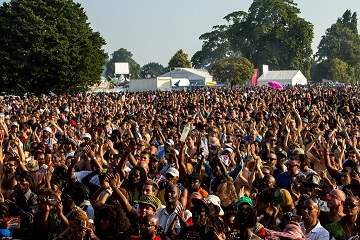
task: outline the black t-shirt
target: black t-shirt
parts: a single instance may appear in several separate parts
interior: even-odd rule
[[[213,227],[210,225],[207,224],[203,226],[191,226],[182,229],[179,235],[179,239],[182,240],[200,240],[207,239],[205,240],[215,239],[215,235]]]
[[[320,213],[318,217],[319,220],[321,225],[324,227],[329,224],[332,223],[334,223],[329,219],[328,214],[328,212],[322,211],[320,211]]]
[[[222,204],[221,207],[224,212],[224,214],[231,212],[236,213],[237,211],[237,207],[235,203],[231,203],[233,204],[228,205],[230,206],[224,207]]]

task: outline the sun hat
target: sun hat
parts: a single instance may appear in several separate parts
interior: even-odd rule
[[[154,196],[150,195],[142,195],[139,200],[138,202],[139,204],[143,203],[141,204],[146,204],[152,206],[157,212],[160,209],[162,204],[161,203],[160,199]]]

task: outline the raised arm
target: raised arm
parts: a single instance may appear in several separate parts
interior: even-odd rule
[[[135,144],[136,144],[134,140],[131,140],[129,144],[125,149],[124,153],[120,160],[118,165],[116,167],[116,171],[121,175],[119,176],[123,179],[125,176],[124,167],[125,169],[126,162],[130,153],[134,150]],[[134,162],[130,164],[134,164],[137,165]]]
[[[326,168],[329,173],[336,181],[341,182],[341,173],[331,164],[330,157],[329,155],[331,150],[329,146],[326,142],[323,142],[323,146],[326,152],[325,153],[325,164]]]
[[[115,195],[120,204],[124,210],[127,214],[127,215],[131,217],[131,219],[135,219],[138,217],[138,213],[137,212],[130,204],[119,188],[119,184],[120,176],[119,174],[112,174],[110,173],[106,175],[109,181],[109,184],[113,191],[114,197]]]
[[[187,173],[185,163],[185,144],[184,142],[180,142],[180,148],[178,162],[179,167],[179,171],[180,179],[185,179],[187,175]],[[173,151],[171,154],[175,155]]]

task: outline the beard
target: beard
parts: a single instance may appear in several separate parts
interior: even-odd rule
[[[14,174],[13,170],[8,168],[6,168],[4,169],[5,173],[10,174]]]

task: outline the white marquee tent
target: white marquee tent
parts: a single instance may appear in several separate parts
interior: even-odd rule
[[[275,81],[283,85],[296,85],[298,84],[303,85],[307,84],[307,80],[305,76],[302,74],[300,70],[284,70],[280,71],[269,71],[265,72],[258,78],[257,82],[257,86],[258,86],[268,85],[268,82],[273,81]]]

